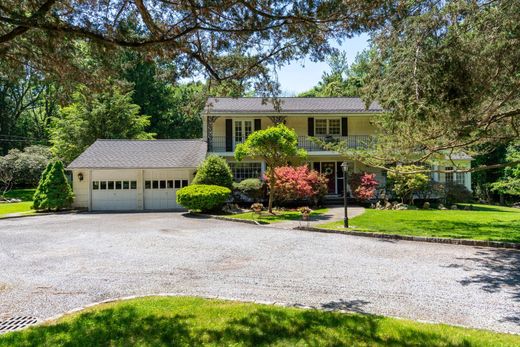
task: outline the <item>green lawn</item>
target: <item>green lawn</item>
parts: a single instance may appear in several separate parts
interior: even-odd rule
[[[520,242],[520,209],[485,205],[473,205],[474,210],[469,211],[463,210],[406,210],[402,211],[368,210],[363,214],[350,220],[351,228],[355,230],[405,235],[456,238],[513,242]],[[342,221],[319,225],[318,227],[337,230],[344,230]]]
[[[11,203],[0,203],[0,218],[4,217],[7,215],[15,213],[31,214],[35,213],[35,211],[31,209],[32,203],[32,201],[25,201],[27,202]]]
[[[32,203],[32,198],[34,194],[35,189],[13,189],[5,194],[5,198],[17,198],[23,201],[19,203],[0,203],[0,218],[4,217],[7,215],[17,213],[23,213],[24,215],[36,213],[31,209]]]
[[[54,323],[0,336],[0,346],[193,346],[465,346],[520,346],[520,336],[434,324],[429,324],[370,315],[335,313],[316,310],[309,310],[186,297],[149,297],[99,306],[61,319]]]
[[[275,214],[273,215],[265,211],[264,210],[260,216],[253,212],[248,212],[226,216],[226,217],[240,219],[257,221],[264,224],[276,223],[278,222],[294,220],[301,220],[301,213],[298,211],[278,211],[274,210]],[[311,218],[319,216],[327,212],[329,209],[323,208],[314,210],[311,214]]]
[[[23,201],[32,201],[35,190],[36,189],[15,189],[8,191],[5,195],[6,198],[15,198],[20,199]]]

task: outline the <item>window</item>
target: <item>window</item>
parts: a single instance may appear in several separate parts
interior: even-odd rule
[[[160,189],[166,189],[166,182],[165,180],[161,180],[160,183]]]
[[[114,189],[114,181],[108,181],[107,188],[107,189],[112,190]]]
[[[173,189],[174,187],[173,182],[175,181],[171,180],[168,180],[167,183],[167,188],[169,189]]]
[[[329,127],[328,134],[333,135],[340,135],[341,131],[341,128],[340,119],[330,119],[328,120],[329,124]]]
[[[244,142],[247,137],[253,132],[253,121],[249,120],[235,120],[234,123],[234,138],[235,144],[238,144]]]
[[[261,172],[261,163],[255,162],[247,162],[235,163],[231,162],[233,163],[229,163],[231,170],[232,170],[235,181],[239,182],[245,179],[250,178],[260,178]]]
[[[465,173],[456,172],[456,173],[451,172],[445,174],[445,179],[446,183],[454,183],[462,185],[465,185]],[[449,171],[455,169],[452,167],[445,167],[445,170]]]
[[[137,189],[137,182],[135,181],[130,181],[130,188],[133,189]]]
[[[329,135],[340,135],[341,133],[341,120],[336,118],[332,118],[334,119],[316,119],[315,122],[315,134],[318,135],[324,136]]]
[[[175,180],[175,188],[177,189],[181,188],[181,181],[179,180]]]
[[[107,188],[107,182],[105,181],[101,181],[100,184],[100,189],[102,190],[106,190]]]
[[[182,180],[182,187],[184,187],[188,186],[188,180]]]
[[[153,180],[152,183],[152,188],[154,189],[158,189],[159,187],[159,181],[157,180]]]
[[[316,119],[315,124],[315,131],[316,135],[327,135],[327,120],[325,119]]]
[[[122,186],[124,190],[128,190],[129,188],[129,181],[123,181],[123,185]]]
[[[115,184],[115,189],[122,189],[122,182],[120,181],[116,181]]]
[[[147,180],[149,181],[145,181],[145,189],[151,189],[151,181]]]
[[[92,185],[93,190],[99,190],[99,181],[94,181],[93,180]]]

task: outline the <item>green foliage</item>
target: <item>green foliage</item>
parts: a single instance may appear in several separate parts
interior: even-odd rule
[[[66,107],[62,108],[60,117],[54,118],[51,127],[51,141],[53,145],[52,150],[57,157],[69,163],[97,139],[152,139],[155,135],[144,130],[150,125],[149,117],[140,115],[138,106],[131,102],[131,93],[125,92],[115,85],[111,89],[98,93],[93,93],[85,87],[81,87],[73,94],[73,103]]]
[[[192,183],[194,184],[215,185],[229,188],[231,189],[233,185],[233,175],[231,170],[226,160],[218,155],[209,155],[199,166],[195,177]]]
[[[255,178],[251,178],[249,179],[245,179],[238,183],[233,183],[234,192],[233,190],[234,199],[240,202],[249,202],[258,201],[262,200],[264,192],[263,188],[264,184],[262,180]],[[242,201],[246,199],[248,201]]]
[[[504,169],[503,177],[496,182],[491,185],[493,190],[503,194],[507,194],[511,195],[520,196],[520,163],[515,165],[509,166]],[[506,162],[512,163],[516,162],[520,162],[520,143],[516,144],[512,144],[507,148],[506,157]]]
[[[414,195],[418,192],[422,191],[428,188],[430,178],[423,173],[416,173],[415,171],[423,170],[423,167],[412,165],[402,166],[395,168],[399,171],[389,171],[387,178],[388,178],[387,183],[391,188],[390,188],[397,196],[401,198],[403,202],[408,202],[413,205]]]
[[[355,97],[359,96],[369,69],[369,63],[371,51],[365,50],[356,56],[354,63],[349,67],[345,52],[334,54],[329,58],[330,73],[323,73],[322,78],[318,85],[309,90],[298,95],[301,97]]]
[[[449,205],[460,203],[468,203],[473,201],[473,196],[471,192],[467,189],[465,185],[454,183],[446,183],[445,186],[444,196],[445,202]]]
[[[231,194],[231,190],[229,188],[213,185],[192,184],[179,190],[178,189],[176,199],[178,204],[190,210],[206,212],[220,209],[224,204]]]
[[[520,345],[520,336],[513,334],[504,334],[483,330],[470,329],[439,324],[424,323],[365,314],[334,312],[229,301],[180,296],[176,297],[150,297],[118,301],[93,307],[59,319],[48,324],[43,324],[0,336],[0,347],[23,346],[126,346],[157,347],[173,345],[177,347],[198,346],[280,346],[369,346],[373,347],[396,346],[417,346],[512,347]]]
[[[282,166],[287,166],[290,162],[294,163],[304,158],[307,154],[305,150],[298,148],[297,133],[283,124],[279,124],[263,130],[255,131],[247,138],[245,142],[236,146],[234,155],[237,160],[240,161],[247,157],[255,158],[264,160],[269,168],[269,204],[268,211],[272,214],[272,205],[274,198],[276,179],[275,174],[273,169]]]
[[[0,195],[4,194],[14,186],[35,186],[38,182],[40,176],[42,172],[51,159],[51,153],[48,147],[36,145],[27,147],[22,151],[17,149],[10,149],[6,156],[0,156],[0,182],[1,186]]]
[[[63,208],[68,207],[71,205],[73,198],[73,193],[65,175],[63,164],[60,160],[50,163],[42,174],[42,177],[34,195],[33,208],[37,210],[59,210]]]
[[[371,158],[383,158],[378,162],[389,163],[401,162],[414,163],[419,157],[424,161],[463,152],[474,156],[487,147],[494,147],[517,138],[520,125],[520,94],[518,90],[520,51],[514,38],[520,37],[520,2],[507,0],[491,2],[456,0],[421,2],[406,15],[389,18],[389,23],[372,35],[375,48],[364,90],[368,99],[378,101],[388,112],[374,120],[379,131],[377,153],[371,153]]]

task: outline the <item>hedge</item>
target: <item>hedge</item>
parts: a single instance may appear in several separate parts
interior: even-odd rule
[[[231,193],[231,190],[227,188],[214,185],[190,185],[177,191],[177,195],[176,199],[178,204],[190,210],[205,212],[206,211],[213,211],[221,208],[229,197]]]

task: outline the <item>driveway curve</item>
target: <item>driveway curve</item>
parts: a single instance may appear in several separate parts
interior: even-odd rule
[[[26,315],[44,319],[87,304],[121,296],[163,293],[209,296],[283,303],[330,309],[340,309],[489,329],[520,334],[520,251],[403,241],[393,241],[333,234],[314,233],[208,219],[189,218],[180,213],[86,214],[41,216],[0,221],[0,320],[10,317]]]

